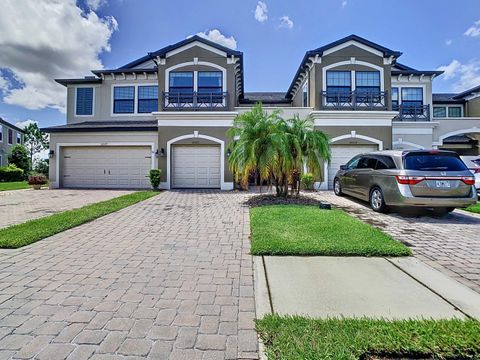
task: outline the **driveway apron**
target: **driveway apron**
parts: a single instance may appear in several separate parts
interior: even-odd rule
[[[157,359],[258,359],[258,344],[253,321],[255,314],[252,261],[249,251],[249,228],[248,209],[242,205],[245,195],[211,191],[168,191],[148,200],[18,250],[0,250],[0,359],[11,357],[49,359],[79,358],[86,359],[121,358],[127,356]]]

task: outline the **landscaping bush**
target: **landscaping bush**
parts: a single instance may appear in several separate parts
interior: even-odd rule
[[[38,185],[39,186],[47,184],[47,179],[45,175],[43,174],[35,173],[31,173],[28,177],[28,184],[32,186]]]
[[[18,144],[14,146],[13,146],[8,157],[8,162],[9,164],[13,164],[17,167],[23,170],[24,176],[25,179],[30,169],[30,162],[28,152],[26,148],[22,145]]]
[[[49,173],[49,160],[47,159],[44,159],[37,161],[34,167],[34,171],[37,173],[43,174],[48,177]]]
[[[0,167],[0,181],[11,182],[20,181],[24,180],[24,171],[13,164],[4,167]]]
[[[159,169],[151,169],[148,176],[150,180],[151,185],[153,189],[157,190],[160,184],[161,180],[161,170]]]
[[[314,175],[311,173],[306,173],[301,176],[301,183],[304,189],[307,190],[313,190],[314,180]]]

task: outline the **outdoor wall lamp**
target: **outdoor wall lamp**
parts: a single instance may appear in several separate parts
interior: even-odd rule
[[[50,149],[48,154],[50,159],[51,158],[54,156],[54,150],[52,149]]]
[[[232,150],[228,149],[227,148],[226,157],[230,157],[231,153],[231,151]]]
[[[163,157],[165,156],[165,150],[166,149],[162,148],[160,150],[160,156]]]

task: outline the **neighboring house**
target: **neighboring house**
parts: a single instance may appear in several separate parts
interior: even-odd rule
[[[8,163],[8,156],[12,147],[17,144],[23,144],[24,138],[24,131],[16,126],[0,118],[0,166],[6,166]]]
[[[443,72],[415,70],[396,61],[402,54],[357,36],[352,35],[306,53],[287,92],[244,93],[243,54],[196,36],[151,53],[117,69],[93,71],[94,75],[79,79],[60,79],[56,81],[67,87],[67,124],[44,129],[50,133],[50,180],[53,187],[133,188],[150,186],[146,175],[150,168],[161,168],[163,188],[219,188],[226,190],[233,188],[233,176],[228,169],[228,140],[226,132],[237,114],[247,111],[257,102],[262,102],[266,111],[282,108],[283,116],[313,116],[316,128],[330,135],[333,160],[324,166],[323,177],[317,185],[324,189],[330,187],[336,170],[357,153],[379,149],[450,148],[461,151],[478,153],[478,137],[480,133],[479,95],[476,89],[460,94],[432,94],[432,80]],[[464,142],[458,143],[459,137],[471,139],[469,150]]]

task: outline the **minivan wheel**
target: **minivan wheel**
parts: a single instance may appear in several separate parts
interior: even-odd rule
[[[371,190],[370,194],[370,198],[369,200],[371,208],[376,212],[384,213],[387,212],[387,207],[385,203],[382,190],[378,187],[376,187]]]
[[[343,196],[343,192],[342,192],[340,180],[337,178],[335,178],[334,181],[334,193],[338,196]]]

